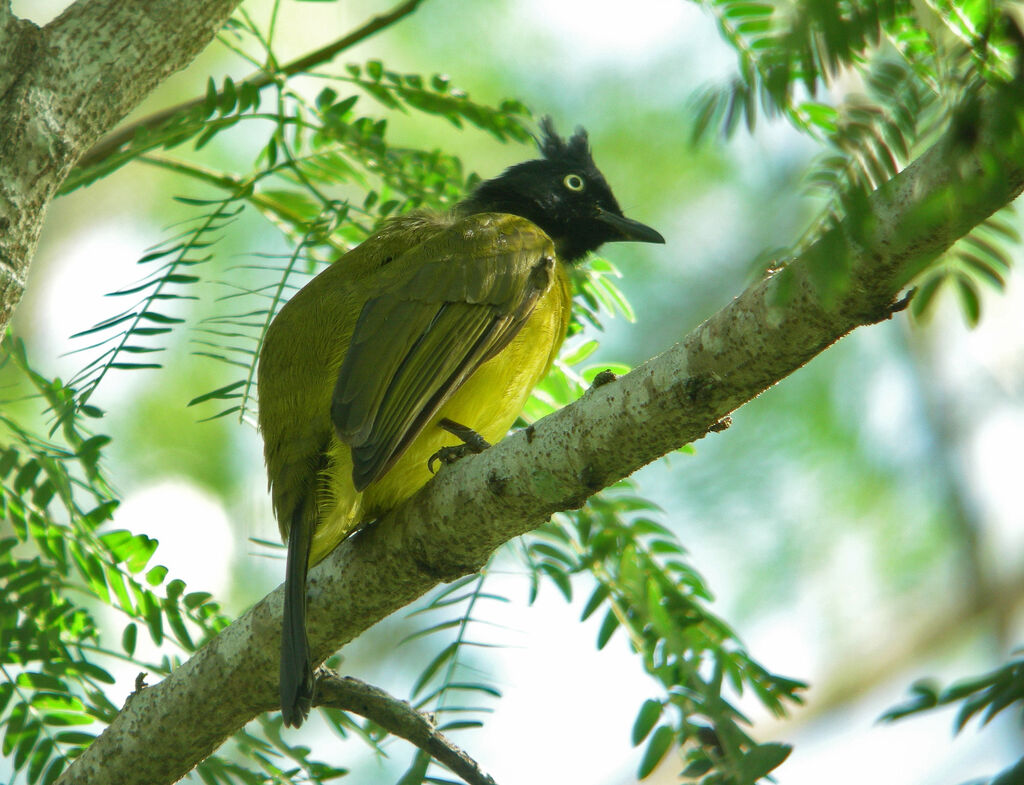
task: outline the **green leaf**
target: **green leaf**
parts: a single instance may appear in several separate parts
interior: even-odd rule
[[[135,651],[137,640],[137,626],[134,622],[128,624],[125,628],[122,634],[122,647],[129,656],[133,655]]]
[[[18,685],[25,686],[30,686],[38,690],[50,691],[58,693],[65,693],[67,690],[67,685],[61,680],[49,674],[40,672],[26,671],[18,675],[15,680]]]
[[[210,117],[216,110],[218,98],[218,93],[215,81],[212,76],[208,78],[205,97],[203,105],[203,116],[206,118]]]
[[[739,762],[740,782],[755,783],[767,776],[786,760],[793,748],[788,745],[777,743],[758,744],[748,751]]]
[[[49,785],[57,780],[60,775],[67,764],[67,759],[63,757],[55,757],[42,778],[42,785]]]
[[[632,735],[631,739],[633,746],[638,746],[650,733],[660,718],[663,710],[662,702],[654,699],[647,699],[639,710],[632,729]]]
[[[167,584],[166,591],[166,596],[169,601],[176,602],[181,597],[186,587],[185,582],[180,579],[173,579]],[[194,607],[189,605],[187,597],[186,600],[186,607]],[[212,595],[206,594],[204,595],[208,598]]]
[[[13,767],[16,772],[24,768],[29,758],[29,756],[39,737],[42,727],[38,721],[33,721],[20,730],[13,757]]]
[[[328,115],[330,120],[340,122],[344,116],[348,114],[357,102],[359,98],[358,94],[353,94],[344,99],[333,104],[329,109]]]
[[[77,452],[77,457],[88,463],[95,464],[98,462],[103,447],[111,442],[111,437],[104,435],[96,435],[84,441],[80,446]]]
[[[674,731],[670,725],[661,725],[654,732],[650,739],[638,769],[638,778],[643,779],[650,775],[663,759],[671,747],[674,739]]]
[[[121,362],[109,363],[109,367],[124,370],[160,369],[163,365],[156,363],[141,363]]]
[[[156,645],[160,645],[163,640],[163,616],[157,599],[153,593],[133,583],[131,587],[138,603],[138,611],[142,616],[150,633],[151,638]]]
[[[121,572],[117,569],[112,567],[104,566],[104,573],[107,585],[112,590],[117,601],[118,606],[130,614],[136,613],[136,608],[129,594],[125,584],[125,579]]]
[[[8,681],[0,683],[0,714],[1,716],[14,693],[14,685]]]
[[[1005,278],[996,265],[972,253],[961,251],[957,255],[967,268],[976,274],[981,279],[998,291],[1004,291],[1006,284]]]
[[[567,602],[572,603],[572,593],[571,582],[568,575],[560,565],[545,561],[539,564],[539,569],[547,575],[558,588]]]
[[[529,546],[535,555],[542,555],[564,564],[571,569],[575,567],[577,563],[575,556],[571,553],[544,542],[534,542]]]
[[[34,506],[40,510],[45,509],[54,496],[56,489],[52,482],[45,480],[32,491],[32,501]]]
[[[411,696],[414,698],[426,687],[437,671],[451,659],[456,653],[458,649],[457,643],[453,642],[444,648],[424,669],[417,680],[411,692]]]
[[[597,586],[585,605],[581,614],[581,622],[590,617],[610,595],[610,590],[607,585],[602,583]]]
[[[420,698],[418,702],[418,706],[423,706],[446,692],[455,692],[459,691],[476,692],[481,693],[496,698],[502,697],[502,692],[498,689],[490,685],[480,683],[460,682],[450,682],[443,685]]]
[[[943,275],[932,275],[914,290],[914,294],[910,303],[910,310],[913,317],[919,321],[923,318],[933,305],[937,291],[945,279]]]
[[[218,100],[218,108],[223,116],[229,114],[235,109],[237,102],[237,92],[233,80],[229,77],[225,77],[223,87]]]
[[[682,771],[680,776],[684,778],[696,779],[711,770],[714,765],[713,761],[702,753],[697,757]]]
[[[103,565],[94,555],[83,550],[77,542],[69,542],[69,550],[83,578],[93,593],[102,601],[109,604],[110,600]]]
[[[94,718],[87,714],[83,713],[53,711],[42,714],[42,720],[43,724],[51,727],[64,727],[78,725],[89,725],[94,722]]]
[[[980,320],[980,297],[977,289],[972,281],[964,276],[958,275],[954,278],[959,301],[960,300],[962,310],[969,326],[973,328],[977,326]]]
[[[461,720],[441,724],[437,729],[441,731],[446,731],[463,729],[476,728],[482,727],[483,723],[477,720]]]
[[[185,319],[182,318],[172,317],[153,311],[145,311],[139,314],[139,318],[145,320],[158,323],[167,324],[175,324],[184,323]]]
[[[117,530],[100,534],[100,539],[108,549],[116,561],[122,561],[126,559],[133,539],[133,535],[130,531],[124,530]]]
[[[33,485],[39,473],[40,469],[38,462],[34,459],[29,459],[21,468],[17,474],[14,481],[14,489],[20,494],[25,494]]]
[[[1024,779],[1024,757],[1023,757],[1010,767],[1004,770],[995,778],[991,781],[989,785],[1019,785]]]
[[[620,625],[620,621],[613,608],[607,612],[599,630],[597,638],[597,649],[602,650],[608,642],[615,631]]]
[[[395,98],[391,90],[375,82],[363,83],[360,86],[387,108],[392,109],[399,109],[401,105]]]
[[[184,601],[186,608],[195,609],[208,602],[212,597],[211,593],[203,592],[193,592],[184,596]],[[171,594],[171,584],[169,584],[167,592],[169,597]],[[175,583],[175,580],[170,583]],[[182,588],[185,586],[182,583]]]
[[[17,465],[18,459],[18,453],[13,447],[7,447],[0,456],[0,477],[6,477],[13,468]]]
[[[338,95],[336,91],[329,86],[323,88],[316,98],[315,103],[318,108],[322,110],[331,106],[334,102]]]
[[[86,746],[92,742],[95,738],[95,734],[82,731],[61,731],[54,736],[55,740],[59,743],[67,745],[73,745]]]
[[[110,673],[98,665],[94,663],[83,660],[76,660],[69,663],[69,669],[77,672],[88,678],[107,684],[113,684],[117,682]]]
[[[250,109],[254,109],[258,108],[260,101],[260,90],[255,85],[247,81],[238,85],[238,101],[237,112],[240,114]]]
[[[420,785],[425,781],[426,771],[432,760],[430,755],[421,751],[417,751],[410,766],[395,785]]]
[[[597,340],[588,340],[569,353],[561,357],[561,361],[569,366],[574,366],[581,362],[591,355],[600,345]]]
[[[164,614],[168,624],[176,639],[185,651],[191,652],[196,650],[196,646],[185,624],[184,619],[177,607],[171,602],[164,603]]]
[[[433,625],[423,629],[417,630],[407,635],[399,641],[399,645],[404,644],[422,637],[438,632],[459,627],[464,621],[460,618],[454,618]]]

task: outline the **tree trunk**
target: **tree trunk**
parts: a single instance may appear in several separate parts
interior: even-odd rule
[[[170,74],[185,67],[208,45],[240,0],[79,0],[43,28],[12,15],[9,0],[0,0],[0,332],[5,328],[21,298],[48,205],[79,157]]]

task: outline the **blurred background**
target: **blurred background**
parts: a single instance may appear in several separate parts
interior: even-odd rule
[[[733,427],[636,474],[639,491],[658,502],[717,597],[716,610],[733,624],[755,658],[774,671],[812,683],[805,705],[779,723],[750,706],[755,738],[791,742],[796,750],[776,774],[781,785],[876,783],[948,785],[1003,769],[1024,746],[1011,717],[953,736],[953,709],[882,726],[876,720],[925,675],[947,681],[996,667],[1022,638],[1024,586],[1024,319],[1024,293],[1018,265],[1004,296],[986,295],[981,325],[969,330],[952,302],[943,302],[925,325],[902,316],[851,335],[733,415]],[[755,279],[755,257],[795,240],[820,205],[805,195],[802,175],[817,149],[781,121],[695,148],[689,144],[695,90],[729,76],[735,60],[700,7],[677,0],[635,0],[630,4],[537,0],[427,0],[410,18],[342,55],[341,63],[378,59],[399,72],[443,72],[481,102],[519,97],[538,116],[551,113],[562,132],[585,125],[597,160],[627,214],[662,231],[666,246],[618,245],[603,250],[624,275],[619,284],[636,310],[636,322],[607,321],[597,360],[637,364],[671,345]],[[158,560],[195,590],[211,590],[237,615],[283,579],[283,554],[249,540],[276,540],[257,432],[227,417],[206,423],[188,400],[233,379],[230,369],[196,354],[195,331],[181,330],[161,361],[174,372],[112,374],[91,401],[108,411],[102,428],[114,438],[109,469],[125,499],[113,524],[158,538]],[[580,611],[546,585],[532,608],[517,561],[498,561],[493,589],[514,601],[492,610],[494,644],[473,663],[505,693],[484,728],[455,736],[499,782],[632,783],[640,754],[628,741],[637,706],[654,691],[621,634],[595,652],[598,619],[578,622]],[[135,261],[191,213],[172,196],[203,196],[192,182],[138,162],[54,202],[14,325],[42,370],[68,378],[85,363],[69,336],[110,316],[117,308],[103,295],[140,277]],[[394,646],[411,628],[401,612],[344,650],[344,670],[403,695],[421,666],[428,643]],[[445,121],[389,115],[392,140],[455,151],[469,169],[488,177],[534,152],[472,130],[455,135]],[[285,4],[277,39],[284,60],[312,50],[387,8],[381,1]],[[189,69],[169,79],[137,112],[137,117],[204,93],[208,74],[243,79],[252,69],[216,44]],[[245,228],[224,238],[204,276],[286,248],[277,230],[249,214]],[[325,757],[355,769],[351,782],[393,782],[412,753],[395,741],[391,760],[370,760],[355,747]],[[246,146],[216,138],[204,153],[221,170],[248,166],[262,141]],[[55,0],[14,0],[14,12],[44,24],[69,3]],[[228,307],[213,296],[176,305],[191,325]],[[678,763],[670,759],[649,782],[675,782]],[[111,700],[119,704],[130,691],[134,673],[125,671]],[[268,13],[269,2],[246,3],[255,18]]]

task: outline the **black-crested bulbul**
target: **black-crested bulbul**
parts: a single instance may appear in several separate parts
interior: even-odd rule
[[[306,571],[361,525],[383,515],[422,487],[431,476],[427,463],[444,448],[460,444],[454,423],[493,443],[504,436],[557,355],[569,324],[572,301],[567,268],[609,241],[665,242],[658,232],[624,216],[607,182],[594,164],[585,131],[580,129],[566,142],[545,119],[539,144],[542,157],[512,166],[496,178],[483,182],[449,213],[418,211],[395,218],[314,278],[281,309],[265,336],[258,369],[259,415],[274,510],[288,548],[281,662],[281,704],[285,724],[297,726],[306,718],[312,701],[312,675],[305,627]]]

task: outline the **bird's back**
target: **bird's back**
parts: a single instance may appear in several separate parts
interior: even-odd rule
[[[326,455],[333,436],[330,414],[332,389],[361,308],[376,283],[381,270],[419,244],[445,230],[453,221],[448,215],[422,211],[395,218],[367,240],[345,254],[312,279],[283,306],[267,330],[261,350],[258,371],[259,417],[275,513],[284,536],[295,508],[307,494],[315,492],[318,473],[326,466]]]

